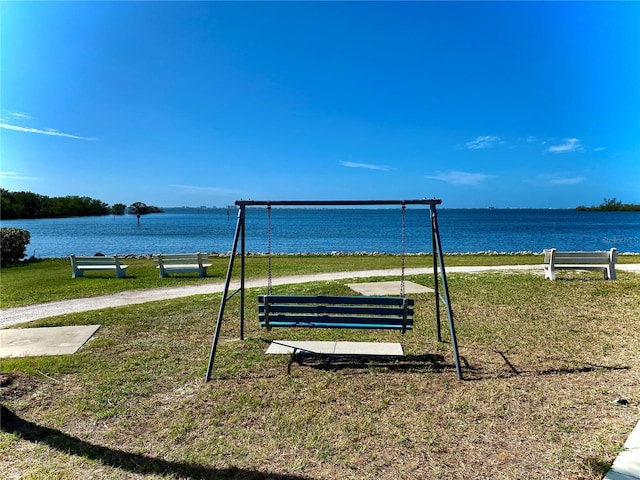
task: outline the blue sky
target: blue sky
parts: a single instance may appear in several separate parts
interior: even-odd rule
[[[1,50],[0,105],[0,186],[13,191],[29,191],[51,196],[81,195],[100,199],[110,204],[140,201],[159,206],[224,206],[238,199],[281,200],[442,198],[444,207],[571,207],[597,204],[614,197],[626,203],[640,203],[640,2],[442,2],[4,2],[0,3]]]

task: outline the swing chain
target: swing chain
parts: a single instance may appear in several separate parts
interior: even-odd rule
[[[405,296],[405,240],[406,218],[406,206],[404,200],[402,203],[402,222],[401,245],[402,250],[401,255],[401,275],[400,296],[403,297]]]
[[[271,204],[269,203],[267,207],[267,211],[268,223],[267,227],[268,229],[267,235],[268,239],[268,248],[267,252],[268,262],[268,287],[267,291],[268,295],[272,295],[272,272],[271,259],[272,255],[271,250]]]

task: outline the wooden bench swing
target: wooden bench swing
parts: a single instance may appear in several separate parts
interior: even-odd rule
[[[402,297],[362,296],[307,296],[273,295],[258,295],[259,317],[260,324],[268,330],[274,327],[335,328],[400,330],[403,334],[413,326],[414,300]]]
[[[210,380],[226,302],[240,291],[240,338],[244,339],[245,267],[245,211],[247,206],[266,206],[268,221],[268,276],[267,295],[258,295],[258,315],[261,326],[269,329],[277,327],[374,329],[406,331],[412,329],[414,317],[414,300],[405,297],[405,213],[407,204],[429,205],[431,216],[434,280],[436,299],[436,314],[438,341],[442,341],[440,327],[440,300],[446,305],[457,376],[462,379],[457,343],[437,222],[436,205],[442,202],[436,199],[424,200],[315,201],[235,201],[239,208],[237,225],[227,273],[227,278],[214,334],[205,382]],[[379,296],[322,296],[276,295],[272,294],[271,251],[271,209],[273,205],[288,206],[390,205],[402,205],[402,261],[400,291],[399,297]],[[239,240],[241,244],[241,265],[240,288],[229,296],[229,287]],[[442,281],[443,295],[439,295],[438,270]]]
[[[414,300],[405,297],[405,255],[404,246],[406,205],[402,204],[402,258],[400,297],[374,296],[325,296],[273,295],[272,283],[271,252],[271,205],[267,206],[268,222],[267,226],[268,246],[267,254],[268,264],[268,276],[267,295],[258,295],[259,323],[268,330],[274,327],[335,328],[401,330],[403,334],[413,327]]]

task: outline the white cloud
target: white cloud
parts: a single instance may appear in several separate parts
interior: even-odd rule
[[[29,114],[21,112],[8,112],[8,116],[10,117],[19,119],[24,120],[29,120],[33,118],[29,115]]]
[[[579,139],[575,138],[567,138],[563,144],[557,145],[553,145],[547,148],[546,151],[552,153],[564,153],[578,151],[584,150],[580,143]]]
[[[2,120],[0,123],[0,128],[27,133],[32,133],[46,135],[63,137],[82,140],[93,141],[97,140],[97,138],[89,137],[84,137],[60,132],[54,129],[48,129],[44,130],[33,128],[23,127],[6,123]]]
[[[539,178],[545,183],[552,185],[573,185],[581,183],[585,181],[585,177],[581,176],[571,176],[563,174],[550,174],[546,175],[540,175]]]
[[[606,149],[606,147],[597,147],[593,150],[596,152],[605,151]]]
[[[550,183],[556,185],[572,185],[584,182],[585,178],[581,176],[578,176],[574,177],[570,177],[558,178],[550,180]]]
[[[470,141],[465,144],[468,149],[480,149],[491,148],[501,141],[501,138],[497,136],[477,136],[474,140]]]
[[[451,171],[447,172],[439,172],[435,175],[431,176],[427,176],[427,178],[443,181],[447,183],[458,185],[477,185],[491,178],[495,178],[494,176],[481,173],[477,173],[456,171]]]
[[[391,170],[391,166],[381,165],[371,164],[351,162],[346,161],[342,161],[341,164],[343,166],[353,168],[361,168],[375,170],[387,171]]]
[[[26,176],[22,175],[18,172],[0,172],[0,179],[13,180],[33,180],[37,181],[42,179],[38,177]]]

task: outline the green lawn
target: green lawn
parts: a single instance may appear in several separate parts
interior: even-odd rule
[[[228,257],[211,256],[209,260],[212,264],[208,271],[208,277],[202,279],[193,274],[174,275],[160,280],[152,259],[127,259],[127,279],[116,279],[114,273],[86,272],[84,278],[72,279],[69,259],[46,259],[0,270],[0,307],[5,308],[65,299],[107,294],[136,289],[155,288],[224,281],[228,265]],[[396,255],[354,256],[311,255],[297,256],[276,256],[272,257],[273,277],[277,276],[341,271],[399,268],[402,260]],[[446,255],[446,266],[467,265],[489,265],[542,264],[542,255]],[[268,269],[266,256],[248,256],[246,262],[246,278],[266,277]],[[406,256],[406,267],[432,267],[432,256]],[[639,256],[627,255],[619,257],[619,263],[640,263]],[[233,277],[238,278],[240,267],[237,260]]]
[[[640,275],[620,271],[618,281],[603,281],[598,273],[566,272],[554,283],[535,273],[449,274],[449,281],[465,380],[457,381],[449,342],[436,342],[433,294],[416,294],[416,328],[403,336],[397,333],[298,329],[262,330],[257,323],[257,290],[248,291],[246,340],[238,341],[238,297],[229,302],[211,383],[203,382],[220,295],[205,295],[61,316],[32,322],[28,327],[64,325],[101,324],[96,336],[75,355],[2,360],[2,429],[0,433],[0,477],[39,479],[221,478],[226,479],[398,479],[485,479],[601,479],[637,421],[640,398]],[[2,270],[2,297],[8,291],[14,305],[26,302],[18,292],[26,289],[35,301],[166,285],[220,281],[226,270],[226,259],[214,259],[211,278],[158,279],[151,260],[131,261],[131,279],[100,278],[70,279],[71,267],[63,261],[53,260]],[[401,342],[407,355],[398,361],[308,360],[290,365],[288,356],[267,356],[263,353],[271,340],[278,338]],[[314,271],[391,268],[398,265],[398,257],[282,257],[273,259],[275,276]],[[276,287],[276,293],[349,294],[346,280]],[[454,257],[446,262],[508,263],[511,257]],[[265,258],[250,258],[248,276],[265,277]],[[429,286],[434,282],[430,275],[410,276],[410,280]],[[540,263],[542,259],[514,256],[512,263]],[[424,266],[425,258],[410,257],[407,266]],[[625,407],[612,402],[621,396],[631,403]]]
[[[228,257],[211,256],[207,278],[198,278],[196,274],[173,274],[166,278],[160,279],[152,259],[127,259],[127,278],[117,280],[113,273],[93,271],[86,272],[83,278],[72,279],[69,259],[48,259],[2,269],[0,273],[0,284],[1,288],[0,307],[5,308],[40,303],[50,301],[115,293],[128,290],[180,286],[210,282],[215,283],[224,281],[228,265]],[[288,275],[341,271],[400,268],[401,260],[399,256],[391,255],[369,256],[348,256],[311,255],[307,256],[272,256],[272,269],[274,277]],[[477,256],[452,256],[447,258],[446,265],[476,264],[485,265],[523,263],[541,263],[543,258],[533,255],[512,255],[498,256],[481,255]],[[246,262],[246,278],[267,277],[267,256],[248,256]],[[431,256],[407,256],[406,267],[429,267],[433,264]],[[234,269],[234,277],[238,278],[241,266],[238,259]]]

